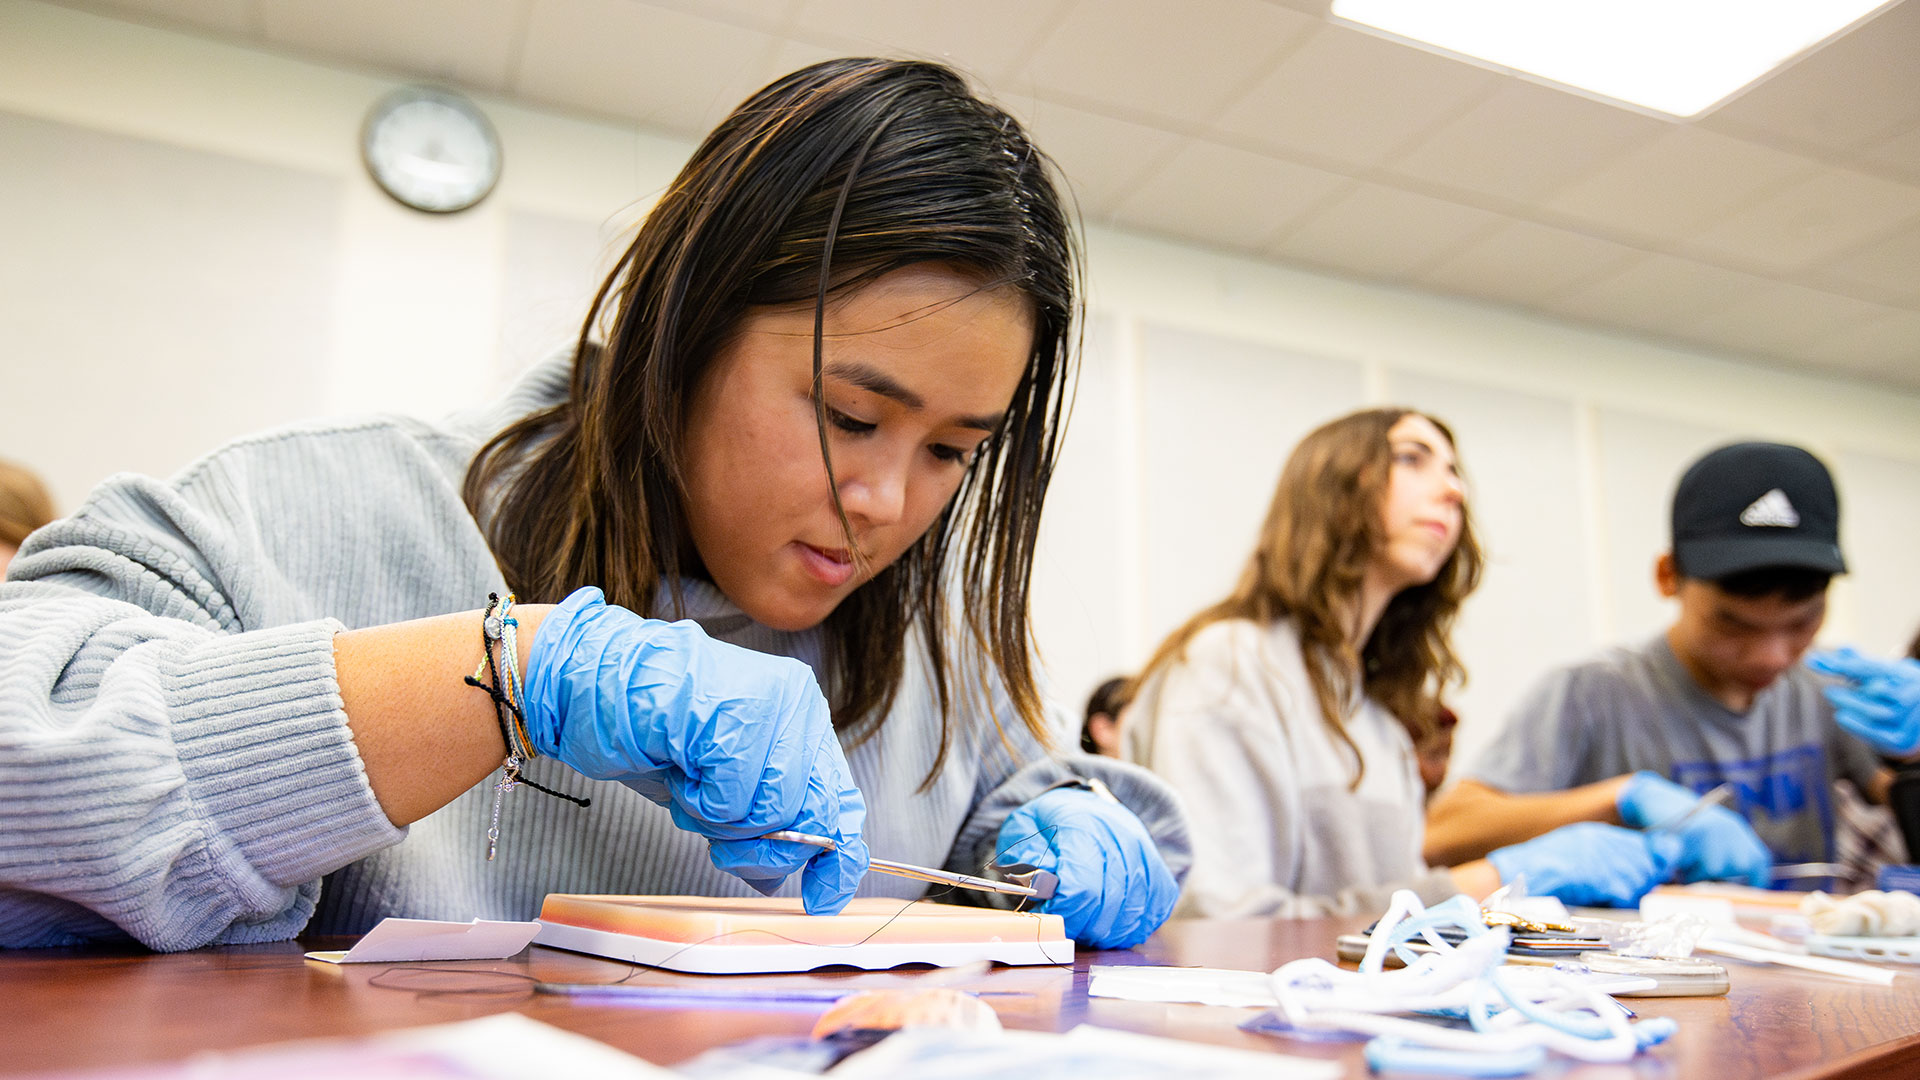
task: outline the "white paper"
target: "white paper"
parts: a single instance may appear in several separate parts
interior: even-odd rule
[[[1090,967],[1089,996],[1164,1003],[1188,1003],[1225,1006],[1270,1008],[1276,1005],[1270,973],[1223,969],[1140,966],[1095,966]]]
[[[1674,891],[1654,891],[1643,896],[1639,905],[1639,914],[1642,921],[1651,923],[1670,918],[1685,916],[1698,918],[1713,926],[1732,925],[1736,922],[1734,904],[1725,896],[1689,895]]]
[[[310,959],[331,963],[387,962],[451,960],[502,959],[516,954],[530,944],[541,925],[536,922],[474,920],[468,923],[394,918],[385,918],[348,951],[313,951],[304,954]]]
[[[933,1027],[906,1028],[841,1062],[829,1075],[850,1080],[894,1080],[907,1075],[919,1080],[980,1080],[984,1077],[1017,1076],[1030,1080],[1157,1080],[1170,1076],[1203,1076],[1219,1080],[1336,1080],[1346,1072],[1341,1063],[1257,1050],[1248,1050],[1084,1025],[1063,1034],[1018,1030],[985,1033]],[[800,1075],[780,1069],[752,1075],[788,1077]]]
[[[1090,970],[1089,996],[1148,1002],[1270,1008],[1277,1005],[1268,973],[1224,969],[1094,965]],[[1655,980],[1633,975],[1597,972],[1580,975],[1556,970],[1555,978],[1574,979],[1603,994],[1618,995],[1640,993],[1655,987]],[[1543,977],[1548,968],[1510,967],[1509,978],[1524,981]]]

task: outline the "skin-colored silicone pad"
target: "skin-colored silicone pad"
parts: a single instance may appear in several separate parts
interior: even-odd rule
[[[995,910],[886,898],[855,898],[839,916],[808,916],[797,899],[549,894],[539,917],[546,921],[670,942],[757,946],[782,941],[824,945],[852,945],[858,943],[918,944],[980,943],[998,941],[1065,942],[1064,925],[1058,916]]]

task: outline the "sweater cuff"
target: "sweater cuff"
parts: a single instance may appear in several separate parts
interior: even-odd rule
[[[1412,888],[1422,903],[1429,907],[1448,900],[1461,892],[1454,880],[1450,869],[1445,867],[1431,867],[1424,875],[1413,882]]]
[[[343,627],[328,619],[216,638],[177,657],[163,674],[164,691],[174,722],[175,745],[197,817],[236,847],[263,881],[283,888],[305,883],[403,839],[405,831],[392,825],[372,791],[346,719],[336,677],[332,637]]]
[[[1140,819],[1178,882],[1184,880],[1192,862],[1192,848],[1186,816],[1172,787],[1142,767],[1075,751],[1041,758],[1018,770],[982,801],[959,832],[947,868],[973,874],[994,861],[1000,827],[1013,810],[1053,788],[1083,780],[1099,778],[1119,801]]]

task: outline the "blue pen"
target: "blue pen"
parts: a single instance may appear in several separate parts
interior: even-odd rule
[[[859,990],[822,987],[718,987],[661,985],[629,983],[562,983],[536,982],[533,987],[538,993],[585,998],[618,998],[641,1004],[682,1005],[698,1007],[808,1005],[823,1008]]]

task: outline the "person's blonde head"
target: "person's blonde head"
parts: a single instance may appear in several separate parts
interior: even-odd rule
[[[1321,712],[1338,737],[1353,746],[1342,722],[1357,678],[1362,690],[1398,718],[1418,744],[1433,727],[1438,695],[1447,685],[1464,681],[1465,673],[1451,647],[1449,633],[1462,601],[1477,585],[1484,560],[1464,503],[1458,542],[1431,580],[1405,586],[1389,600],[1377,624],[1357,649],[1348,641],[1359,611],[1362,582],[1385,541],[1383,511],[1394,463],[1389,432],[1414,409],[1382,408],[1359,411],[1320,426],[1299,443],[1284,465],[1254,551],[1229,596],[1192,617],[1157,649],[1139,679],[1177,661],[1194,635],[1213,622],[1238,618],[1264,624],[1289,617],[1296,629]],[[1453,433],[1437,419],[1426,417],[1452,445]]]
[[[51,498],[45,486],[33,472],[17,464],[0,459],[0,546],[15,548],[33,531],[53,520],[55,515]]]

